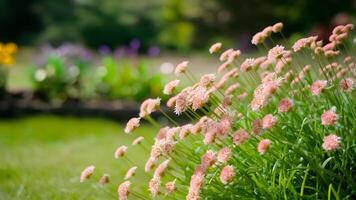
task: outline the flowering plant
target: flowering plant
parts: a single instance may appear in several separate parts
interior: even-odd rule
[[[13,43],[5,43],[7,44],[0,43],[0,94],[1,94],[6,91],[5,90],[7,78],[7,67],[8,67],[12,66],[15,62],[14,55],[17,51],[17,45]]]
[[[173,95],[166,104],[178,115],[185,115],[191,122],[182,126],[167,115],[160,108],[160,99],[148,99],[142,103],[139,115],[128,122],[125,129],[126,134],[132,134],[140,125],[140,120],[147,120],[155,126],[160,125],[149,115],[156,111],[162,112],[175,127],[162,127],[156,135],[145,166],[136,166],[130,168],[127,175],[118,187],[118,199],[123,200],[131,197],[134,199],[165,198],[194,200],[199,199],[356,199],[356,136],[355,121],[356,113],[354,89],[355,63],[355,47],[348,42],[353,28],[352,24],[336,26],[330,37],[330,42],[325,45],[315,36],[300,39],[289,49],[275,43],[273,36],[281,33],[284,24],[278,23],[265,29],[253,36],[252,41],[263,55],[261,57],[242,59],[240,50],[229,49],[223,52],[219,58],[222,63],[218,69],[219,79],[213,74],[203,75],[198,81],[189,70],[187,61],[178,64],[175,71],[177,76],[184,76],[192,82],[192,86],[179,90],[179,81],[175,80],[167,84],[164,90],[164,94]],[[133,148],[146,148],[147,143],[143,137],[138,137],[133,143],[134,147],[120,146],[115,153],[115,158],[130,160],[125,154]],[[148,182],[140,181],[130,182],[134,172],[144,171],[149,178]],[[211,54],[217,53],[222,47],[222,43],[215,43],[209,50]],[[85,180],[92,174],[93,170],[85,169],[80,180]],[[268,44],[274,44],[272,48],[268,50]]]

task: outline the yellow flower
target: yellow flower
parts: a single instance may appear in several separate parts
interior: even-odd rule
[[[6,44],[0,43],[0,64],[2,64],[8,66],[13,65],[15,63],[15,59],[13,58],[13,54],[15,54],[17,52],[18,48],[16,44],[12,43],[8,43]]]

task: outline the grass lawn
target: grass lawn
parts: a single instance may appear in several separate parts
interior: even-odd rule
[[[148,156],[148,152],[143,149],[148,149],[151,142],[146,140],[142,146],[131,146],[131,141],[139,135],[152,136],[156,131],[152,128],[147,126],[139,129],[132,135],[124,135],[121,124],[101,119],[92,119],[68,118],[49,116],[37,116],[13,120],[0,120],[0,199],[32,199],[36,200],[41,199],[51,200],[60,199],[117,199],[116,190],[118,184],[122,182],[125,172],[119,169],[120,165],[127,169],[133,165],[127,160],[115,160],[113,154],[116,148],[122,144],[129,146],[127,155],[134,163],[141,162],[135,178],[144,181],[149,178],[143,172],[142,166]],[[91,163],[96,166],[95,173],[88,182],[79,183],[80,172]],[[98,179],[104,173],[110,173],[111,183],[103,187],[97,184]]]

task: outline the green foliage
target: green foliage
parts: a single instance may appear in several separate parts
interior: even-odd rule
[[[30,68],[29,73],[36,92],[40,97],[50,101],[59,101],[61,102],[69,100],[85,100],[98,98],[114,100],[115,99],[122,99],[139,101],[149,97],[160,96],[163,87],[161,75],[154,73],[148,71],[148,67],[140,60],[123,58],[118,61],[113,57],[109,56],[104,57],[99,64],[96,64],[79,59],[75,59],[69,64],[67,61],[69,57],[64,58],[53,54],[48,57],[44,66],[34,66]],[[99,67],[95,67],[92,65],[99,65]]]
[[[102,61],[102,65],[97,70],[98,77],[99,81],[98,82],[97,89],[98,93],[106,98],[113,99],[123,99],[142,100],[148,97],[154,97],[160,95],[163,88],[162,83],[162,79],[160,75],[156,74],[149,74],[147,66],[141,63],[133,64],[134,60],[122,60],[118,62],[111,57],[105,57]]]

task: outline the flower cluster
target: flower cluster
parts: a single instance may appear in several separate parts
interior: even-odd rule
[[[140,126],[140,120],[147,120],[155,126],[160,124],[149,115],[156,111],[162,112],[173,126],[163,126],[154,137],[154,141],[144,167],[138,164],[130,167],[118,189],[119,199],[126,200],[131,192],[136,196],[147,199],[166,195],[173,199],[197,200],[202,199],[252,199],[257,196],[266,199],[301,198],[313,197],[323,199],[351,197],[356,196],[355,185],[352,176],[356,167],[356,157],[353,148],[356,144],[355,125],[356,109],[355,105],[354,84],[356,65],[354,47],[348,48],[352,28],[351,24],[336,27],[330,37],[330,43],[324,46],[315,36],[300,39],[290,48],[277,44],[271,39],[270,43],[266,42],[272,34],[282,32],[283,23],[278,23],[265,29],[252,37],[252,44],[273,45],[270,50],[260,52],[260,57],[242,59],[240,50],[228,49],[222,52],[218,59],[223,63],[218,67],[216,74],[206,74],[197,79],[189,70],[188,60],[178,64],[174,73],[182,79],[168,82],[163,93],[171,96],[167,103],[172,112],[190,119],[188,124],[180,124],[161,109],[160,99],[148,99],[142,103],[139,116],[131,119],[127,124],[124,132],[135,134],[134,130]],[[137,170],[142,170],[149,178],[148,182],[134,182],[140,187],[130,188],[130,179]],[[210,54],[218,54],[223,47],[221,43],[215,43],[209,50]],[[125,159],[126,146],[120,146],[115,153],[115,157]],[[191,82],[190,86],[180,90],[176,87],[184,77]],[[148,142],[139,137],[132,141],[134,145]],[[82,176],[86,177],[93,172],[85,168]],[[141,189],[146,187],[150,196]]]
[[[8,43],[6,44],[0,43],[0,64],[7,65],[5,66],[9,66],[13,64],[14,64],[15,60],[13,56],[17,51],[17,45],[13,43]]]

